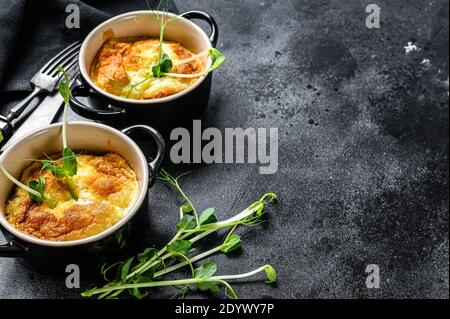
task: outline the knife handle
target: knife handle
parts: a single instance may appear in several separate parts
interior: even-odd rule
[[[7,144],[6,143],[11,137],[13,133],[13,126],[9,120],[5,117],[1,115],[0,116],[0,132],[2,136],[1,135],[0,142],[0,149],[3,145]]]
[[[10,123],[18,117],[26,108],[31,101],[43,91],[41,88],[35,87],[34,87],[33,91],[24,99],[18,104],[13,107],[6,116],[6,117],[9,122]]]

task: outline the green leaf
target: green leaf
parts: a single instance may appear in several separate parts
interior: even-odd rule
[[[40,203],[44,202],[46,204],[52,209],[56,207],[56,203],[50,198],[45,197],[45,188],[46,182],[39,174],[38,180],[33,180],[28,183],[28,186],[32,189],[40,194],[40,196],[36,196],[35,194],[29,193],[30,198],[34,201]]]
[[[188,214],[192,212],[193,212],[193,208],[189,205],[182,205],[181,207],[183,214]]]
[[[277,281],[277,277],[275,269],[270,265],[266,265],[264,269],[266,273],[267,280],[266,281],[267,284],[271,284],[276,282]]]
[[[129,273],[131,265],[134,259],[134,257],[131,258],[124,262],[120,268],[120,277],[121,281],[125,283],[127,281],[127,277]]]
[[[208,262],[198,267],[200,268],[195,269],[194,274],[195,272],[195,278],[201,279],[205,280],[210,278],[215,274],[217,270],[217,266],[216,263],[212,262]]]
[[[77,163],[76,154],[69,148],[65,148],[62,153],[63,157],[61,165],[55,165],[55,161],[42,161],[43,169],[51,171],[54,176],[58,178],[63,178],[75,176],[77,173]]]
[[[29,193],[30,198],[34,201],[37,202],[42,203],[44,199],[45,182],[46,181],[40,177],[42,176],[39,176],[38,180],[33,180],[28,183],[28,186],[32,189],[38,192],[40,195],[39,197],[32,193]]]
[[[277,201],[278,197],[275,193],[266,193],[260,200],[260,202],[262,202],[266,204],[269,204],[273,202]]]
[[[209,291],[213,293],[216,293],[220,291],[220,288],[216,285],[212,283],[206,282],[201,282],[197,284],[198,289],[202,291]]]
[[[70,95],[70,88],[65,82],[61,82],[59,85],[59,90],[60,94],[63,98],[65,103],[67,104],[69,103]]]
[[[2,142],[4,138],[2,133],[0,130],[0,142]]]
[[[65,176],[71,177],[76,175],[77,173],[77,163],[76,154],[69,148],[65,148],[63,151],[63,161],[61,166]]]
[[[208,208],[203,212],[199,218],[199,221],[200,225],[212,224],[213,223],[217,222],[217,219],[214,213],[216,213],[215,212],[214,208]]]
[[[87,290],[82,293],[81,294],[82,297],[91,297],[93,296],[97,289],[98,288],[93,288],[88,290]]]
[[[59,166],[54,165],[52,161],[43,161],[42,163],[44,171],[45,170],[49,170],[54,176],[58,178],[62,178],[64,177],[62,174],[62,170],[60,170]]]
[[[175,254],[180,254],[186,256],[187,256],[192,247],[192,243],[190,241],[184,240],[178,240],[167,246],[167,250],[172,253]]]
[[[160,65],[160,69],[162,73],[169,73],[172,69],[173,65],[172,61],[167,54],[163,54],[162,61],[161,59]]]
[[[63,78],[60,83],[59,86],[59,92],[62,97],[63,97],[65,104],[68,104],[70,99],[70,86],[68,77],[66,71],[61,67],[60,67],[57,69],[58,73],[63,73]]]
[[[160,61],[155,65],[152,68],[152,73],[154,77],[158,78],[162,76],[162,73],[169,73],[172,69],[173,65],[172,61],[167,54],[163,54]]]
[[[160,65],[158,64],[152,67],[152,73],[155,78],[157,78],[161,77],[161,74]]]
[[[141,275],[137,275],[137,276],[133,278],[132,282],[133,284],[146,283],[153,281],[153,276],[154,272],[152,271],[150,272],[146,272],[145,274]],[[140,289],[136,288],[132,288],[134,289],[129,289],[129,293],[137,299],[143,299],[149,295],[149,292],[147,291],[143,294]]]
[[[241,246],[241,240],[239,236],[237,235],[232,235],[228,237],[222,245],[221,248],[221,252],[222,252],[226,254],[230,253],[240,248]]]
[[[209,55],[213,61],[223,56],[223,55],[218,49],[214,48],[210,48],[209,51]]]
[[[220,66],[225,62],[225,56],[218,50],[214,48],[211,48],[209,51],[209,55],[211,58],[213,62],[213,63],[209,71],[210,72],[214,71],[216,69]]]
[[[148,270],[143,274],[139,274],[134,277],[133,282],[134,283],[147,283],[153,281],[154,277],[154,270],[155,269],[151,268]]]
[[[196,220],[194,216],[190,215],[184,215],[183,217],[177,225],[177,230],[180,232],[187,230],[195,229],[196,225]]]
[[[138,261],[142,263],[150,259],[155,256],[158,251],[157,249],[153,248],[147,248],[142,252],[137,255],[137,257]]]
[[[135,298],[139,300],[143,299],[150,294],[148,292],[142,293],[141,292],[138,288],[134,288],[129,290],[130,294],[135,297]]]
[[[78,195],[72,186],[69,178],[77,174],[77,163],[76,154],[69,148],[65,148],[62,153],[63,156],[61,165],[55,165],[56,161],[50,160],[42,161],[43,169],[51,171],[53,175],[59,179],[66,178],[66,183],[67,189],[73,199],[78,200]]]
[[[154,261],[154,265],[150,268],[143,274],[147,275],[145,274],[154,272],[153,273],[164,268],[165,268],[165,264],[163,259],[159,258]]]

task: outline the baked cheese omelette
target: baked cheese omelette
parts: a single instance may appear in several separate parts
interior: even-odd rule
[[[152,77],[152,67],[158,63],[160,54],[160,43],[159,39],[149,38],[111,38],[105,42],[99,51],[91,67],[90,76],[94,83],[100,88],[116,96],[140,100],[162,98],[178,93],[192,86],[199,78],[182,78],[166,76],[158,78]],[[196,74],[204,71],[204,63],[200,60],[195,60],[187,63],[177,64],[179,62],[190,58],[195,55],[180,44],[175,42],[169,42],[165,41],[162,45],[164,54],[167,54],[174,64],[171,73],[186,74]]]
[[[58,179],[48,170],[42,170],[42,163],[36,162],[26,168],[22,173],[21,182],[27,185],[29,181],[37,179],[40,173],[45,182],[45,194],[56,204],[53,209],[44,203],[34,202],[23,188],[16,187],[5,209],[7,221],[17,229],[40,239],[54,241],[63,241],[78,240],[95,235],[111,227],[118,222],[128,213],[138,196],[139,187],[136,175],[124,158],[114,153],[110,153],[101,156],[87,155],[77,155],[78,173],[70,179],[71,190],[76,193],[78,200],[73,199],[71,194],[68,190],[64,180]]]

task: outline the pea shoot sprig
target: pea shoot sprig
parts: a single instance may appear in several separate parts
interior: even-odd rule
[[[65,105],[64,110],[62,130],[62,144],[63,142],[62,161],[58,162],[48,160],[43,162],[43,170],[49,170],[56,178],[64,180],[68,191],[73,199],[78,200],[78,197],[72,182],[71,178],[77,174],[77,160],[76,155],[72,149],[68,146],[67,135],[67,128],[70,93],[70,86],[68,77],[66,72],[62,67],[58,68],[58,72],[63,75],[63,78],[59,85],[59,91],[64,100]]]
[[[165,30],[167,26],[174,18],[169,18],[167,2],[161,1],[158,6],[157,10],[163,12],[156,15],[158,21],[160,25],[159,44],[159,55],[158,62],[151,68],[152,72],[152,75],[156,78],[162,77],[162,74],[171,70],[173,65],[172,61],[167,54],[165,54],[163,50],[164,36]],[[149,5],[148,0],[146,5]]]
[[[50,198],[46,197],[44,193],[45,185],[45,179],[40,178],[34,181],[30,181],[28,186],[24,184],[18,180],[9,173],[4,166],[3,162],[0,162],[0,169],[5,176],[13,183],[19,187],[27,192],[32,200],[38,202],[43,202],[47,204],[50,208],[54,208],[55,206],[54,202]]]
[[[63,99],[65,104],[64,111],[62,129],[62,144],[63,142],[62,160],[58,161],[48,160],[41,161],[44,170],[50,171],[56,178],[64,180],[67,189],[73,199],[78,200],[78,197],[72,182],[71,178],[77,174],[77,162],[76,155],[70,147],[68,147],[67,134],[67,128],[70,92],[70,86],[68,77],[66,72],[62,67],[58,67],[58,71],[63,77],[59,85],[59,92]],[[31,180],[29,187],[37,186],[42,189],[42,185]]]
[[[212,59],[212,64],[210,68],[199,73],[187,74],[171,73],[170,70],[162,73],[162,76],[174,77],[185,78],[195,78],[200,77],[206,75],[215,70],[222,65],[225,61],[225,57],[217,48],[211,48],[201,53],[196,55],[195,55],[190,58],[178,62],[173,65],[176,66],[188,63],[202,58],[208,56]]]
[[[29,181],[27,186],[15,178],[6,170],[2,162],[0,162],[0,169],[5,176],[12,182],[27,192],[32,200],[39,203],[44,203],[51,208],[56,208],[56,203],[49,195],[45,194],[46,180],[42,175],[43,170],[49,170],[56,178],[64,180],[68,191],[76,201],[78,198],[75,189],[72,184],[71,177],[77,175],[77,165],[76,154],[68,147],[67,138],[67,133],[68,107],[70,95],[70,88],[68,76],[64,69],[60,67],[57,71],[63,75],[63,77],[59,85],[59,94],[63,97],[65,105],[64,114],[64,118],[62,128],[62,135],[63,145],[62,158],[59,160],[34,160],[35,162],[39,162],[42,164],[42,168],[38,174],[37,179]]]
[[[266,205],[276,200],[277,196],[272,193],[267,194],[240,213],[224,221],[218,222],[214,208],[209,208],[199,214],[192,202],[180,185],[180,179],[187,174],[174,178],[167,171],[162,170],[158,177],[160,181],[175,188],[186,203],[179,208],[180,220],[176,226],[177,232],[167,245],[160,249],[148,248],[136,256],[109,266],[103,265],[101,273],[107,282],[102,288],[95,288],[86,291],[81,295],[85,297],[108,298],[117,298],[126,291],[136,298],[141,299],[148,295],[152,288],[170,286],[180,290],[184,295],[190,288],[195,287],[199,290],[215,293],[220,291],[220,285],[225,287],[225,293],[232,298],[237,298],[236,293],[229,282],[265,273],[268,284],[276,282],[276,273],[273,267],[269,265],[265,265],[250,272],[236,275],[216,276],[217,266],[214,262],[207,262],[195,268],[194,263],[199,262],[217,253],[229,254],[241,248],[241,238],[234,233],[239,226],[253,227],[262,223]],[[231,228],[226,238],[220,245],[207,251],[195,255],[194,244],[207,237],[217,231],[226,228]],[[185,267],[189,270],[190,278],[176,280],[166,279],[168,275]],[[109,275],[115,270],[116,275],[113,279],[109,279]]]

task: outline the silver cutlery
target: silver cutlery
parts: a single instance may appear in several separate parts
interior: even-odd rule
[[[81,44],[78,40],[60,52],[41,68],[32,78],[30,82],[34,90],[22,101],[17,105],[12,108],[6,116],[0,116],[0,132],[3,136],[3,140],[0,144],[1,147],[12,136],[14,129],[14,125],[13,121],[17,119],[27,108],[31,101],[36,97],[44,94],[49,95],[55,92],[58,84],[61,78],[61,73],[60,75],[57,68],[62,67],[67,70],[73,67],[77,63],[79,51]]]
[[[14,135],[2,145],[0,142],[0,154],[17,139],[41,127],[49,125],[58,121],[61,114],[64,103],[62,96],[57,92],[53,94],[45,97],[31,113],[25,121],[14,131]],[[68,75],[71,85],[75,82],[77,73],[76,68],[66,70]]]

